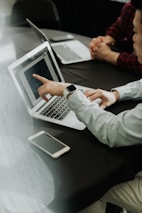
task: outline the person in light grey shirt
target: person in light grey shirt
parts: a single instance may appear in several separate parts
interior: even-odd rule
[[[39,75],[33,74],[33,77],[40,81],[43,85],[39,87],[38,91],[40,95],[44,100],[48,101],[46,94],[61,96],[67,98],[69,107],[75,112],[79,120],[85,123],[87,127],[99,140],[101,142],[111,147],[129,146],[132,145],[142,144],[142,103],[140,103],[135,107],[133,109],[124,111],[116,115],[110,112],[103,110],[107,107],[113,104],[118,101],[129,100],[142,100],[142,79],[113,89],[111,91],[107,91],[99,89],[89,90],[84,92],[84,94],[73,85],[66,83],[51,81]],[[107,202],[117,205],[134,213],[142,213],[142,171],[140,171],[135,177],[134,179],[128,182],[122,183],[113,187],[98,201],[93,204],[80,212],[84,213],[105,213],[106,205]],[[136,11],[133,23],[135,33],[133,37],[135,51],[138,58],[138,62],[142,64],[142,0],[131,0],[132,4],[136,7]],[[100,105],[95,101],[98,98],[102,99]]]
[[[105,111],[101,108],[96,103],[89,100],[79,91],[75,91],[70,97],[68,102],[70,107],[76,114],[79,120],[86,124],[88,128],[101,142],[112,147],[126,146],[136,144],[142,143],[142,104],[137,105],[134,109],[122,112],[118,115],[114,115],[113,113]],[[142,100],[142,78],[141,80],[127,84],[127,85],[113,89],[114,91],[119,93],[119,99],[120,101],[129,99]],[[94,90],[90,91],[86,91],[85,93],[87,97],[100,98],[107,98],[111,99],[110,104],[113,100],[115,101],[116,99],[113,92],[108,92],[101,90]],[[103,102],[103,107],[105,107],[105,99]]]

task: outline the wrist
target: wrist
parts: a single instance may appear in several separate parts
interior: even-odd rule
[[[118,56],[119,58],[120,53],[112,51],[111,49],[110,52],[107,56],[106,59],[107,63],[108,62],[115,65],[117,64]]]
[[[77,87],[75,85],[71,84],[69,85],[65,88],[63,92],[63,96],[67,99],[68,99],[70,95],[74,93],[77,89]]]
[[[117,102],[120,98],[119,92],[117,90],[113,90],[112,93],[114,94],[115,98],[115,99]]]
[[[105,37],[107,41],[107,45],[108,44],[110,45],[115,44],[115,42],[116,42],[114,38],[109,35],[106,35]]]

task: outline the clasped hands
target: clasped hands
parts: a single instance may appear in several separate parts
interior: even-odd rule
[[[96,59],[104,61],[110,62],[114,64],[115,64],[117,59],[119,55],[119,53],[117,53],[111,50],[111,44],[112,46],[115,42],[115,41],[111,36],[107,36],[107,35],[105,36],[99,36],[95,38],[93,38],[89,44],[89,48],[92,59]]]
[[[33,77],[38,80],[42,83],[42,84],[43,85],[38,88],[38,92],[42,99],[43,99],[46,101],[48,101],[47,94],[49,94],[53,96],[63,96],[63,93],[65,89],[69,84],[69,83],[58,82],[49,80],[39,75],[35,74],[33,74]],[[84,95],[91,101],[93,101],[99,98],[102,100],[100,104],[100,106],[103,110],[104,109],[109,106],[116,102],[119,99],[119,95],[117,91],[113,92],[106,91],[101,89],[89,89],[84,92]]]

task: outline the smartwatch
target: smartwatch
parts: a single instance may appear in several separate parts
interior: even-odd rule
[[[68,96],[69,95],[73,93],[73,92],[77,90],[77,87],[72,84],[68,86],[67,86],[64,91],[63,94],[63,95],[67,100]]]

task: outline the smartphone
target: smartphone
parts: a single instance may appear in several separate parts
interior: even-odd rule
[[[59,140],[53,136],[48,133],[44,131],[41,131],[29,137],[28,140],[33,144],[45,152],[50,156],[53,158],[57,158],[59,157],[70,150],[70,147]]]
[[[67,34],[59,36],[55,37],[53,37],[52,36],[51,41],[58,42],[63,41],[70,40],[74,39],[74,36],[70,34]]]

